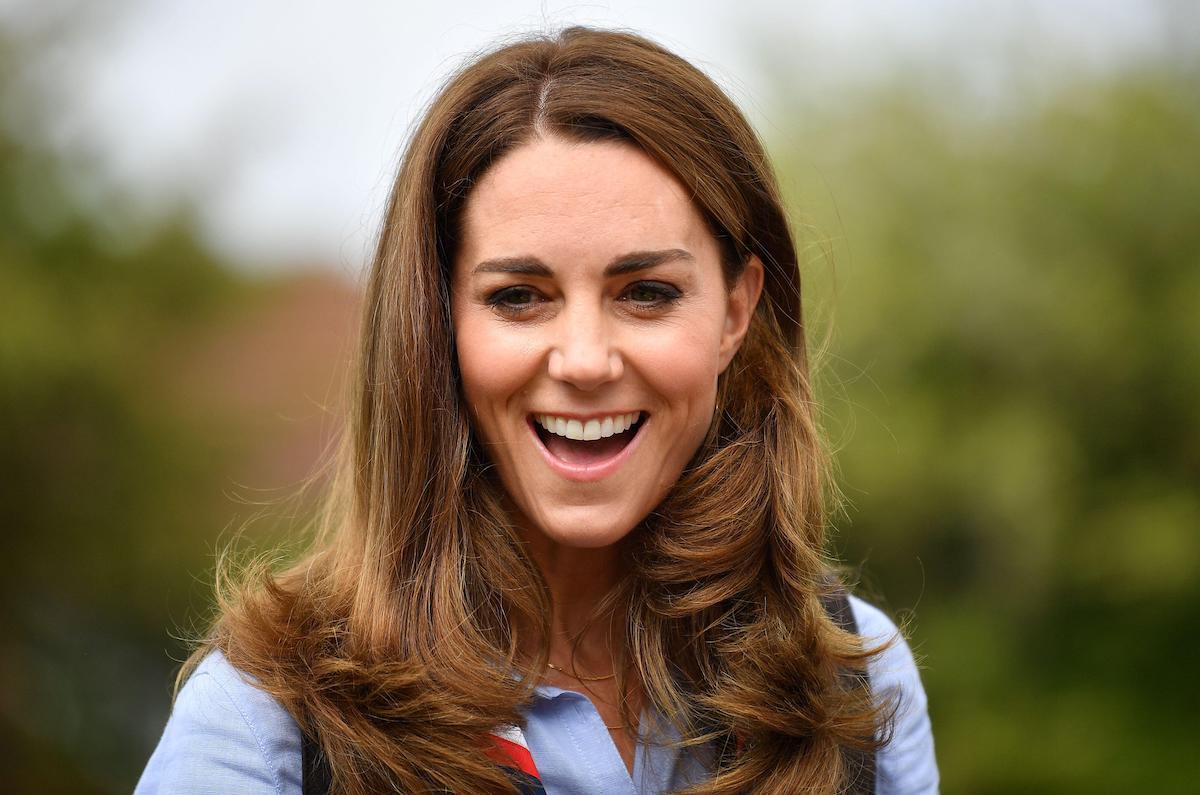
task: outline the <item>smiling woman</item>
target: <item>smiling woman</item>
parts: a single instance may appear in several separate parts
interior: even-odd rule
[[[682,184],[637,147],[624,142],[578,143],[548,133],[504,156],[483,176],[465,203],[452,274],[452,313],[463,391],[470,415],[514,507],[514,520],[537,549],[547,543],[590,550],[585,556],[593,566],[601,548],[616,556],[616,544],[662,501],[704,439],[712,422],[718,380],[745,335],[763,281],[762,264],[752,256],[731,288],[725,282],[719,244]]]
[[[284,572],[261,565],[220,590],[220,615],[182,672],[174,712],[138,788],[143,792],[533,792],[566,793],[936,791],[937,775],[923,691],[908,647],[883,614],[841,590],[824,549],[824,471],[807,371],[795,249],[765,155],[742,115],[707,77],[679,58],[632,34],[575,28],[503,47],[466,66],[435,99],[410,146],[396,181],[367,290],[354,409],[327,520],[311,552]]]

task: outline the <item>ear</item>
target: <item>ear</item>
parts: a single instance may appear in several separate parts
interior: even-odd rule
[[[757,255],[751,255],[737,280],[728,292],[726,310],[726,317],[720,345],[720,371],[723,373],[740,347],[747,332],[761,293],[764,281],[764,267]]]

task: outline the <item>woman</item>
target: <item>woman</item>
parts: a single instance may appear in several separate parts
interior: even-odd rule
[[[185,667],[171,718],[138,791],[545,792],[652,793],[691,786],[694,792],[933,791],[938,785],[923,691],[908,649],[886,617],[864,603],[839,597],[824,552],[823,471],[807,371],[795,250],[765,155],[742,115],[712,82],[683,60],[634,35],[577,28],[504,47],[463,68],[436,98],[408,148],[394,187],[369,281],[348,442],[325,526],[311,552],[281,573],[253,570],[221,594],[220,613],[210,636]]]

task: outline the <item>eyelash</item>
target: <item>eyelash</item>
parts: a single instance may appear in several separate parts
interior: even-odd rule
[[[629,285],[618,300],[628,301],[641,310],[655,311],[669,309],[684,295],[677,288],[661,282],[649,281],[640,281]],[[525,286],[511,286],[499,290],[488,297],[487,303],[496,310],[511,317],[517,317],[531,311],[536,301],[536,292],[533,288]],[[647,291],[657,296],[649,301],[636,301],[624,297],[635,291]],[[511,299],[514,295],[530,297],[529,302],[522,304],[507,304],[506,300]]]

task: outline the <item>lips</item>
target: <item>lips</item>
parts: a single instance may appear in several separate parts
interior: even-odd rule
[[[632,426],[619,433],[591,440],[570,439],[547,430],[531,418],[530,426],[539,447],[551,468],[570,480],[595,480],[606,476],[617,469],[635,448],[646,419],[639,417]]]

